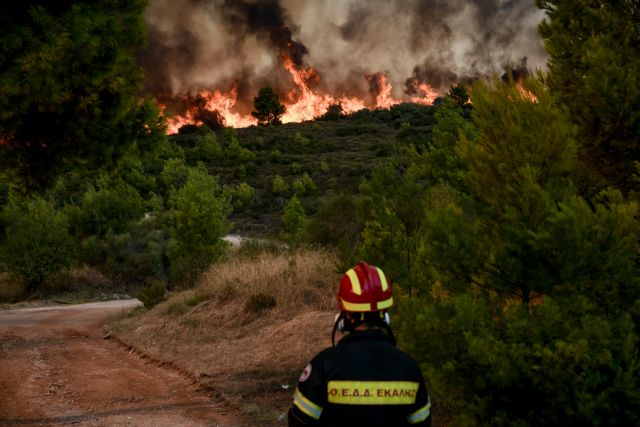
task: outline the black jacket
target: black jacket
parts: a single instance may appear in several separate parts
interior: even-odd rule
[[[390,344],[384,331],[376,329],[352,332],[340,341],[337,346],[326,349],[319,353],[303,371],[294,394],[294,401],[289,413],[289,426],[364,426],[368,427],[383,426],[431,426],[431,404],[422,375],[415,361],[408,355]]]

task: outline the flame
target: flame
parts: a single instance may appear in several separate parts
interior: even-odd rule
[[[533,103],[537,103],[538,99],[536,95],[530,91],[525,88],[524,87],[520,81],[519,81],[515,83],[515,85],[521,97],[525,100],[527,100]]]
[[[437,92],[426,83],[421,83],[417,85],[417,91],[423,93],[422,97],[418,96],[411,97],[411,102],[423,105],[432,105],[437,97],[439,96]]]
[[[282,118],[283,123],[295,122],[299,122],[313,119],[324,114],[331,105],[341,104],[343,112],[348,114],[365,108],[365,102],[354,97],[350,98],[345,96],[339,98],[335,98],[329,95],[323,95],[313,92],[309,87],[309,82],[317,84],[320,78],[317,72],[313,68],[309,67],[302,69],[297,68],[291,58],[287,54],[282,54],[284,68],[291,74],[297,89],[293,89],[287,94],[290,99],[296,101],[286,104],[286,111]]]
[[[313,119],[325,114],[331,105],[340,104],[344,113],[349,114],[367,108],[365,100],[345,95],[335,97],[328,94],[321,94],[316,92],[311,88],[320,82],[320,75],[313,67],[298,67],[287,52],[282,51],[281,56],[284,68],[290,73],[295,87],[281,95],[281,101],[286,106],[286,111],[282,117],[282,123],[299,122]],[[218,90],[198,92],[197,97],[204,100],[204,105],[198,105],[208,111],[217,111],[223,119],[224,125],[236,128],[252,126],[257,123],[256,119],[250,115],[243,115],[233,111],[236,104],[238,91],[235,84],[227,94]],[[387,77],[381,73],[365,76],[375,95],[375,104],[369,108],[382,109],[388,109],[394,105],[408,101],[394,98],[392,94],[392,85],[387,81]],[[187,109],[184,115],[178,115],[167,117],[167,130],[168,134],[177,133],[180,127],[189,124],[201,125],[203,123],[192,109]],[[409,98],[409,102],[417,103],[423,105],[432,105],[438,94],[428,84],[416,82],[411,93],[417,94]],[[162,110],[166,112],[166,107],[161,105]]]

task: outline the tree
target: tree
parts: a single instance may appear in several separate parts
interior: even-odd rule
[[[475,84],[473,91],[473,120],[479,131],[472,138],[461,134],[453,152],[459,159],[450,163],[459,173],[438,175],[459,191],[447,202],[429,206],[423,218],[416,263],[426,280],[426,290],[408,298],[400,297],[397,329],[401,344],[415,356],[425,369],[436,401],[445,396],[455,417],[454,425],[540,426],[545,425],[634,425],[638,423],[640,373],[638,352],[638,308],[640,304],[640,283],[636,267],[637,204],[625,201],[618,191],[607,192],[589,204],[579,195],[573,180],[576,162],[575,127],[542,84],[526,78],[521,87],[496,80]]]
[[[95,235],[104,237],[108,233],[123,233],[128,227],[129,222],[141,217],[144,211],[143,199],[135,188],[116,178],[112,181],[102,179],[98,189],[90,187],[84,195],[81,204],[81,210],[79,214],[79,225],[82,232],[86,235]]]
[[[143,16],[146,0],[105,0],[101,1],[47,2],[31,1],[2,3],[0,7],[0,139],[0,160],[3,168],[10,168],[28,188],[42,187],[53,181],[50,176],[69,165],[85,164],[92,168],[113,164],[126,147],[136,140],[147,138],[162,126],[151,103],[139,103],[138,96],[142,74],[135,61],[134,54],[143,42]]]
[[[174,282],[186,284],[192,284],[198,274],[212,262],[218,260],[223,256],[226,244],[221,238],[230,230],[230,224],[228,218],[231,208],[230,201],[223,193],[215,178],[207,174],[205,170],[198,168],[191,168],[184,186],[177,191],[170,199],[173,221],[171,232],[173,243],[168,252],[171,271],[171,277]]]
[[[74,241],[69,232],[69,222],[64,214],[55,210],[52,204],[39,197],[32,199],[22,199],[12,194],[2,212],[1,218],[5,229],[5,238],[0,247],[0,265],[22,276],[27,282],[29,292],[36,290],[40,284],[52,274],[65,267],[70,266],[74,258]]]
[[[265,87],[260,90],[258,96],[254,98],[254,110],[251,114],[258,120],[258,124],[264,126],[281,124],[280,119],[286,109],[284,105],[279,100],[277,93],[270,87]]]
[[[302,238],[303,233],[308,221],[303,205],[295,195],[294,195],[285,207],[282,216],[282,232],[281,234],[284,239],[293,243],[299,242]]]
[[[363,211],[366,212],[364,228],[362,235],[363,243],[360,252],[363,258],[374,264],[384,266],[385,271],[409,293],[423,282],[417,277],[416,263],[422,227],[424,223],[426,181],[421,169],[404,158],[394,165],[384,165],[376,169],[370,179],[363,182],[360,189],[363,196]]]
[[[550,57],[547,84],[558,100],[568,108],[572,122],[578,126],[579,155],[583,193],[593,195],[610,184],[626,193],[640,190],[640,87],[640,28],[637,1],[623,0],[596,2],[584,0],[537,0],[538,6],[546,11],[547,18],[539,28]]]
[[[359,261],[356,254],[361,244],[361,235],[363,228],[363,223],[360,204],[360,198],[352,194],[342,193],[329,193],[321,198],[317,212],[310,221],[307,227],[306,234],[311,242],[326,245],[337,246],[340,252],[342,268],[340,270],[346,270]]]
[[[256,191],[253,187],[246,183],[242,182],[235,187],[233,191],[234,201],[234,205],[237,209],[242,210],[248,209],[253,205]]]
[[[289,191],[289,186],[285,180],[280,176],[276,175],[273,180],[272,183],[272,193],[275,195],[283,195]]]

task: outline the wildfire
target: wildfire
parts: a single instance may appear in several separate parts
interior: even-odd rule
[[[344,113],[349,114],[368,107],[364,99],[344,95],[337,97],[326,94],[318,93],[312,89],[320,82],[320,76],[313,67],[298,67],[287,52],[282,51],[281,56],[284,68],[290,73],[295,87],[281,95],[281,102],[286,106],[286,111],[282,118],[282,123],[299,122],[313,119],[326,113],[331,105],[340,104]],[[168,128],[168,133],[177,133],[180,127],[189,124],[201,125],[206,122],[204,116],[213,114],[221,125],[238,128],[251,126],[256,124],[256,119],[250,115],[244,115],[233,111],[237,101],[237,88],[235,84],[227,94],[218,90],[212,91],[201,91],[195,97],[195,101],[187,102],[188,107],[183,115],[177,115],[167,118]],[[392,94],[392,87],[383,73],[378,73],[365,76],[375,97],[375,105],[368,106],[374,109],[387,109],[402,102],[411,102],[430,106],[438,95],[428,84],[420,82],[414,82],[412,89],[413,96],[403,100],[394,98]]]
[[[515,85],[522,98],[528,100],[533,103],[537,103],[539,101],[538,100],[537,96],[530,91],[525,88],[524,87],[520,81],[517,81]]]

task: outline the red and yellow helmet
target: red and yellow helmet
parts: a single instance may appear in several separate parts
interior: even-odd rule
[[[391,287],[384,273],[380,268],[361,262],[345,273],[341,281],[337,296],[338,304],[341,310],[352,312],[372,312],[386,310],[393,305],[393,299]]]

